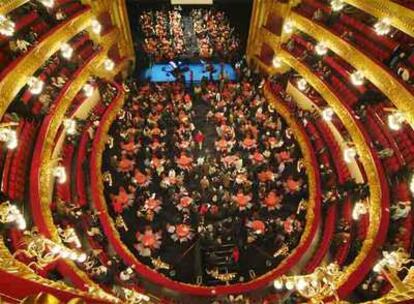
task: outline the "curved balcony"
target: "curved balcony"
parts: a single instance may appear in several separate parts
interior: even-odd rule
[[[414,126],[414,109],[411,102],[413,96],[406,86],[391,73],[387,71],[387,68],[382,64],[372,59],[361,51],[344,40],[338,37],[322,26],[313,22],[305,17],[292,11],[291,18],[297,28],[301,31],[311,36],[317,40],[326,43],[327,47],[351,64],[358,70],[363,72],[364,76],[383,92],[397,108],[407,114],[407,119],[412,126]]]
[[[309,84],[321,95],[334,110],[336,114],[344,124],[350,134],[359,154],[360,160],[364,167],[370,189],[371,200],[370,201],[369,213],[378,215],[378,217],[373,217],[370,222],[366,237],[359,255],[355,259],[352,264],[346,268],[345,275],[341,278],[338,291],[341,297],[345,296],[357,286],[362,279],[370,270],[377,256],[377,247],[385,241],[386,234],[388,225],[389,213],[387,209],[389,205],[389,197],[388,188],[380,162],[376,154],[369,145],[368,137],[366,133],[349,110],[327,86],[302,63],[292,55],[285,50],[281,50],[277,53],[280,59],[295,70],[304,77]]]

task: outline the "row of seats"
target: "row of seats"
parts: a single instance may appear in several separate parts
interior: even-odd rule
[[[354,115],[358,115],[359,121],[364,128],[370,132],[366,134],[367,140],[371,142],[381,161],[389,183],[389,187],[392,191],[391,210],[399,208],[400,197],[405,198],[412,204],[412,197],[408,189],[407,180],[403,180],[405,187],[396,187],[394,177],[406,164],[412,161],[411,151],[414,142],[410,139],[412,132],[406,133],[406,129],[413,130],[406,124],[402,131],[393,132],[387,127],[386,116],[382,110],[383,118],[375,112],[381,112],[375,108],[385,107],[382,103],[376,105],[370,98],[371,103],[361,103],[367,97],[363,94],[369,90],[374,93],[378,91],[368,82],[362,90],[349,90],[350,85],[349,72],[341,59],[325,55],[323,62],[329,64],[330,74],[326,77],[321,77],[342,102],[355,109]],[[357,225],[352,220],[352,202],[346,198],[342,205],[342,210],[338,210],[337,219],[351,224],[343,235],[350,239],[337,246],[332,252],[334,259],[340,264],[346,265],[355,254],[352,246],[364,239],[370,222],[368,216],[361,216]],[[396,248],[401,245],[405,248],[409,249],[411,245],[411,232],[406,232],[412,227],[413,217],[411,212],[402,219],[391,223],[391,231],[397,229],[397,232],[388,235],[382,248]],[[316,65],[311,55],[303,56],[312,48],[307,40],[302,37],[304,41],[297,43],[299,35],[295,35],[293,51],[291,42],[289,51],[297,56],[306,64],[315,70]],[[380,295],[387,291],[389,287],[387,284],[382,284],[376,295]],[[372,282],[373,275],[369,274],[366,278],[367,282]],[[371,286],[373,283],[367,284]]]
[[[315,0],[306,0],[294,9],[296,12],[314,21],[347,41],[378,63],[383,68],[387,70],[410,90],[414,90],[413,84],[414,74],[414,66],[412,62],[414,59],[414,53],[411,46],[414,42],[413,38],[400,31],[393,29],[391,34],[382,36],[377,34],[374,29],[374,24],[373,17],[362,11],[352,8],[353,13],[342,12],[334,14],[328,5]]]
[[[16,129],[19,140],[19,144],[15,150],[7,150],[3,166],[2,177],[2,192],[12,200],[23,201],[25,192],[26,178],[30,164],[32,151],[38,128],[38,122],[21,119]]]

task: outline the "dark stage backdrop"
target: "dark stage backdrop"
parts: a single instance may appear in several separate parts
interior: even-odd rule
[[[235,27],[235,31],[238,35],[240,39],[240,53],[241,55],[245,54],[248,36],[253,0],[214,0],[214,5],[186,5],[180,6],[185,10],[190,10],[194,8],[212,8],[224,11],[229,19],[230,19],[231,25]],[[149,62],[144,53],[142,48],[143,36],[140,30],[139,17],[143,11],[162,9],[172,9],[173,7],[168,0],[127,0],[127,7],[135,48],[137,55],[137,70],[141,70],[143,68],[148,66]]]

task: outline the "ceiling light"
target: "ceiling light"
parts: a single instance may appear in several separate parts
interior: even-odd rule
[[[289,281],[288,279],[285,283],[285,286],[287,290],[293,290],[295,286],[294,281],[289,279]]]
[[[73,49],[68,43],[63,43],[61,46],[60,50],[61,50],[62,57],[66,59],[70,59],[72,56],[74,50]]]
[[[86,261],[87,257],[88,256],[84,253],[82,253],[78,255],[77,262],[82,263]]]
[[[323,42],[319,42],[315,47],[315,50],[318,55],[322,56],[326,54],[327,54],[328,50],[328,48]]]
[[[15,149],[18,145],[17,131],[7,128],[0,128],[0,141],[6,143],[6,147],[10,150],[11,150]]]
[[[373,268],[373,271],[378,273],[381,272],[385,265],[385,262],[384,264],[383,260],[382,260],[377,263],[376,264]]]
[[[350,76],[351,81],[355,86],[359,86],[363,84],[364,82],[364,76],[362,72],[360,71],[354,71]]]
[[[284,23],[283,30],[284,32],[289,34],[293,32],[294,28],[294,26],[292,22],[291,21],[287,21]]]
[[[90,84],[88,84],[88,83],[84,85],[83,90],[84,93],[86,97],[90,97],[92,96],[94,91],[94,87]]]
[[[100,34],[102,29],[102,26],[100,22],[95,19],[93,19],[91,24],[93,33],[98,34]]]
[[[276,68],[280,68],[282,65],[282,61],[280,60],[281,59],[275,56],[272,61],[273,66]]]
[[[346,163],[351,163],[353,161],[357,154],[355,148],[352,147],[348,147],[344,149],[343,156]]]
[[[308,86],[306,80],[302,78],[297,81],[297,85],[299,89],[299,90],[304,91],[305,91]]]
[[[40,0],[38,1],[44,5],[44,6],[48,8],[52,8],[54,5],[54,0]]]
[[[279,290],[283,289],[284,285],[284,284],[283,280],[279,279],[275,279],[277,280],[274,280],[273,285],[275,289]]]
[[[334,110],[332,108],[329,107],[325,108],[322,112],[322,118],[326,121],[332,121],[334,113]]]
[[[63,122],[63,124],[66,130],[66,134],[71,135],[77,134],[75,133],[77,132],[76,125],[76,120],[67,118]]]
[[[401,129],[405,120],[403,113],[399,112],[395,112],[391,114],[390,114],[387,119],[389,128],[392,130],[397,131]]]
[[[67,178],[66,172],[64,167],[62,166],[58,166],[53,170],[53,174],[57,179],[58,183],[62,184],[66,182]]]
[[[0,34],[6,36],[11,36],[14,34],[15,30],[15,23],[9,19],[5,16],[0,14]]]
[[[113,61],[110,59],[106,59],[104,62],[104,66],[105,70],[110,71],[112,71],[113,70],[115,65]]]
[[[345,5],[345,3],[341,0],[332,0],[331,3],[330,2],[333,11],[337,12],[343,9]]]
[[[27,228],[27,224],[26,221],[22,215],[20,215],[17,221],[17,225],[19,230],[25,230]]]
[[[44,85],[44,81],[35,77],[29,77],[27,84],[29,86],[29,90],[32,94],[37,95],[41,93],[43,89]]]
[[[366,206],[363,202],[359,201],[356,203],[355,203],[352,214],[352,218],[355,220],[358,220],[361,215],[365,215],[368,211]]]
[[[379,21],[375,24],[374,23],[374,28],[376,33],[381,36],[384,35],[386,35],[391,31],[390,20],[387,18],[384,19]]]

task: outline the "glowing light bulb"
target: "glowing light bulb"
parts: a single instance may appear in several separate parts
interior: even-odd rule
[[[333,117],[335,113],[333,109],[329,107],[325,108],[322,112],[322,118],[326,121],[332,121]]]
[[[345,3],[341,0],[332,0],[331,3],[330,2],[333,11],[337,12],[343,9],[345,5]]]
[[[390,20],[387,18],[383,18],[385,19],[378,21],[375,25],[374,23],[374,28],[376,33],[381,36],[386,35],[391,31]]]
[[[54,168],[53,174],[57,179],[58,183],[62,184],[66,182],[67,178],[67,175],[64,167],[62,166],[56,166],[58,167]]]
[[[306,80],[302,78],[298,80],[297,83],[297,87],[298,85],[299,90],[304,91],[305,91],[308,85],[307,84]]]
[[[5,16],[0,14],[0,34],[6,36],[13,36],[13,35],[15,31],[15,23],[9,19]]]
[[[323,55],[327,54],[328,50],[328,48],[323,42],[319,42],[315,47],[315,51],[318,55],[323,56]]]
[[[294,280],[287,280],[285,284],[286,289],[289,290],[293,290],[295,286],[294,282],[292,281]]]
[[[77,259],[78,262],[81,263],[85,262],[87,258],[87,255],[85,253],[81,253],[81,255],[80,253]]]
[[[363,215],[367,213],[367,208],[365,204],[359,201],[354,206],[352,214],[352,218],[355,220],[358,220],[361,214],[362,215]]]
[[[275,56],[272,61],[273,66],[276,68],[280,68],[282,65],[282,61],[280,60],[281,59]]]
[[[414,173],[411,177],[411,179],[409,185],[410,190],[414,196]]]
[[[274,279],[273,285],[275,289],[279,290],[283,289],[284,285],[283,280],[281,279],[276,279],[275,281]]]
[[[305,278],[299,278],[296,283],[296,288],[298,291],[302,291],[306,289],[309,285]]]
[[[113,70],[115,65],[113,61],[110,59],[106,59],[104,62],[104,66],[105,70],[110,71],[112,71]]]
[[[27,224],[25,218],[20,214],[17,221],[17,225],[19,230],[25,230],[27,228]]]
[[[391,114],[390,114],[387,119],[389,128],[392,130],[397,131],[401,129],[405,120],[404,114],[400,112],[395,112]]]
[[[44,85],[44,84],[43,80],[37,78],[32,76],[33,77],[29,77],[27,84],[31,93],[31,94],[36,95],[40,94],[42,92]]]
[[[48,8],[52,8],[54,5],[54,0],[40,0],[38,1],[44,5],[44,6]]]
[[[90,97],[92,96],[94,91],[94,87],[90,84],[88,84],[88,83],[84,85],[83,90],[84,93],[86,97]]]
[[[351,163],[353,161],[357,154],[355,148],[349,147],[344,149],[343,156],[346,163]]]
[[[0,141],[5,142],[8,149],[11,150],[15,149],[18,145],[18,143],[17,132],[14,130],[6,128],[1,128],[0,131]]]
[[[76,134],[77,130],[76,128],[77,124],[76,125],[76,120],[72,119],[65,119],[63,123],[64,126],[67,134],[69,135],[73,135]]]
[[[283,27],[283,31],[288,34],[292,33],[294,29],[294,27],[293,22],[288,20],[288,21],[285,22]]]
[[[359,86],[363,84],[364,82],[364,76],[362,72],[360,71],[356,71],[352,73],[350,77],[352,84],[356,85],[354,86]]]
[[[63,43],[61,46],[60,50],[63,58],[68,59],[70,59],[72,57],[74,49],[67,43]]]
[[[93,19],[91,25],[93,33],[98,34],[100,34],[101,33],[102,27],[101,23],[95,19]]]
[[[377,263],[376,264],[373,268],[373,271],[378,273],[381,272],[384,266],[384,264],[382,260]]]

